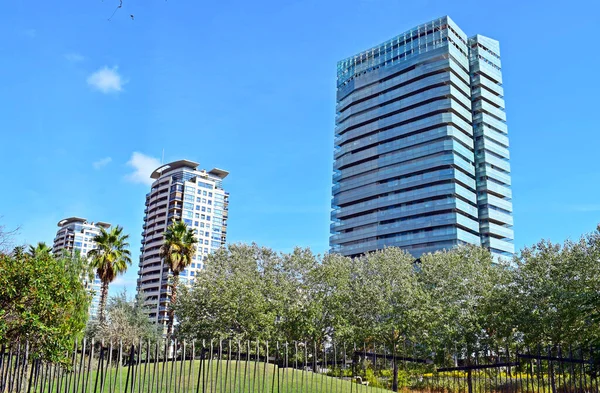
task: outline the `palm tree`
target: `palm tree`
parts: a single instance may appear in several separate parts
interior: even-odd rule
[[[168,327],[167,333],[169,337],[173,332],[174,315],[173,306],[175,304],[177,296],[177,289],[179,282],[179,275],[185,268],[191,264],[192,259],[196,252],[196,245],[198,241],[192,229],[187,226],[183,221],[176,221],[168,227],[164,235],[164,242],[160,249],[160,255],[168,265],[173,274],[172,288],[170,300]]]
[[[102,282],[99,311],[99,322],[102,324],[105,320],[105,310],[109,285],[118,275],[122,274],[127,270],[127,266],[131,264],[131,255],[128,249],[129,243],[127,242],[129,235],[122,234],[123,228],[119,226],[111,228],[109,232],[105,228],[100,228],[100,233],[93,238],[96,244],[96,248],[89,251],[88,256],[92,258],[91,267],[96,269],[96,273]]]
[[[45,256],[49,256],[51,252],[51,248],[44,242],[38,242],[38,243],[35,247],[32,245],[29,246],[28,254],[33,257]]]

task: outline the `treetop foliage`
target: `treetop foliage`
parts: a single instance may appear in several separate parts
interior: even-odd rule
[[[460,351],[467,353],[515,345],[597,344],[600,336],[600,231],[596,231],[576,241],[566,241],[562,246],[545,241],[524,249],[510,262],[495,261],[487,249],[470,245],[424,255],[417,261],[408,253],[396,248],[388,248],[354,259],[336,255],[317,256],[308,249],[296,248],[292,253],[280,253],[255,245],[233,244],[210,255],[192,288],[183,290],[175,310],[179,323],[176,334],[183,338],[220,338],[323,342],[330,339],[386,345],[392,352],[398,352],[408,344],[441,356],[445,353]]]
[[[69,360],[65,356],[72,347],[73,340],[81,334],[85,326],[90,302],[90,294],[82,285],[81,275],[85,270],[85,261],[78,257],[54,256],[47,252],[28,254],[19,248],[13,254],[0,254],[0,345],[28,341],[31,352],[44,359],[56,362],[64,362]]]

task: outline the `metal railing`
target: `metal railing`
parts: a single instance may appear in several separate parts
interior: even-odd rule
[[[414,345],[410,351],[404,347],[398,355],[374,344],[347,345],[332,343],[241,341],[224,340],[137,342],[133,344],[107,343],[83,340],[75,345],[66,362],[61,364],[41,361],[27,343],[16,343],[0,347],[0,392],[87,393],[163,393],[285,392],[301,393],[322,392],[341,393],[380,392],[394,390],[405,392],[466,393],[598,393],[598,356],[593,349],[576,349],[559,347],[528,349],[517,351],[487,349],[464,356],[453,354],[432,354],[428,357],[419,356]]]

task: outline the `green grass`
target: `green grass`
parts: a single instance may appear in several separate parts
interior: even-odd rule
[[[288,368],[280,368],[272,364],[253,362],[217,360],[200,362],[194,361],[142,364],[134,370],[120,367],[118,371],[112,367],[102,373],[98,373],[95,368],[89,374],[86,382],[82,374],[79,381],[74,381],[75,374],[62,376],[59,391],[58,380],[54,380],[54,385],[50,390],[47,383],[43,391],[47,393],[65,392],[65,384],[69,386],[69,392],[83,392],[85,387],[87,393],[99,393],[124,392],[127,385],[127,393],[194,393],[198,392],[217,393],[260,393],[264,392],[291,393],[347,393],[382,393],[386,390],[364,386],[350,381],[326,376],[322,374]],[[41,385],[39,381],[35,391],[41,392]],[[104,378],[104,388],[100,389]],[[134,382],[134,391],[130,390]]]

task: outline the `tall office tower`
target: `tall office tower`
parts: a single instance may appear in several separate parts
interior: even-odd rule
[[[472,104],[476,173],[481,244],[499,256],[511,256],[514,252],[514,245],[512,241],[514,237],[513,229],[511,180],[508,148],[509,144],[503,95],[499,43],[495,40],[479,35],[469,38],[470,58],[471,93]]]
[[[202,269],[206,256],[225,244],[228,214],[229,193],[224,191],[222,182],[229,172],[217,168],[207,171],[198,169],[198,163],[186,160],[180,160],[161,166],[150,175],[153,181],[150,192],[146,195],[146,205],[142,236],[142,243],[137,284],[137,291],[143,295],[145,304],[148,308],[151,321],[165,326],[168,319],[167,311],[171,291],[169,277],[172,273],[158,253],[163,243],[163,236],[168,226],[175,221],[182,220],[195,231],[199,241],[196,254],[193,258],[193,263],[180,275],[180,284],[187,285],[192,284],[196,273]]]
[[[69,217],[58,222],[58,230],[53,245],[52,251],[55,255],[65,251],[72,253],[79,252],[82,257],[87,258],[87,253],[91,250],[97,248],[93,238],[100,233],[100,228],[108,229],[111,225],[104,222],[90,222],[83,218],[75,217]],[[83,278],[85,287],[89,289],[93,294],[89,312],[90,318],[95,319],[97,316],[100,300],[101,284],[99,277],[95,274],[93,282],[89,282],[87,277]]]
[[[338,63],[331,236],[330,243],[332,252],[353,256],[390,246],[401,247],[415,256],[468,243],[487,246],[497,256],[509,257],[513,252],[512,212],[506,129],[497,42],[479,35],[469,39],[449,17],[443,17],[416,27],[385,42]]]

